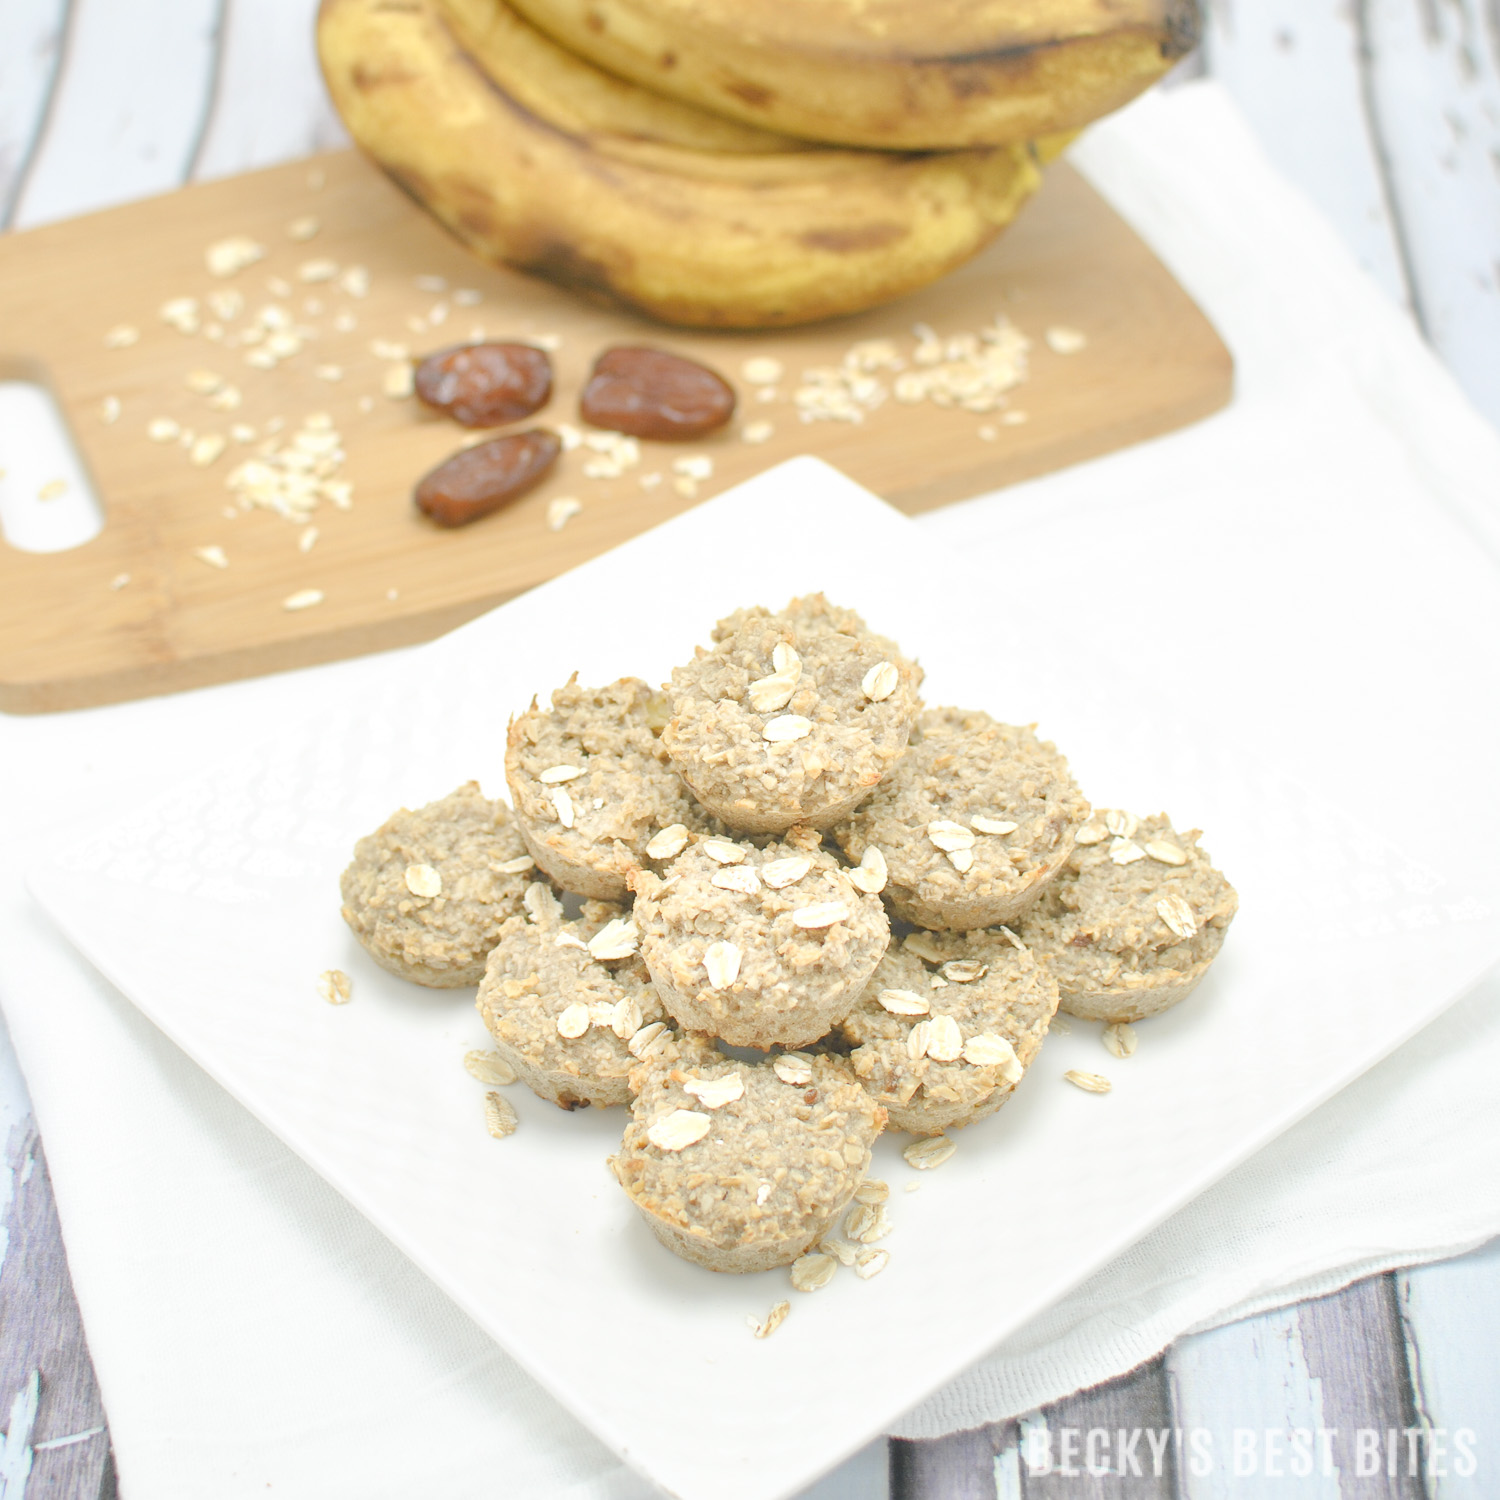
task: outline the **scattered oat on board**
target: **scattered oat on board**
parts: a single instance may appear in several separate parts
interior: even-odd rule
[[[748,1315],[745,1322],[757,1339],[766,1339],[779,1328],[790,1312],[790,1303],[784,1300],[774,1304],[763,1323]]]
[[[1066,1071],[1063,1075],[1064,1079],[1084,1091],[1097,1094],[1104,1094],[1110,1092],[1112,1085],[1108,1078],[1100,1074],[1075,1069]]]
[[[515,1132],[519,1122],[517,1114],[512,1104],[501,1095],[495,1092],[487,1092],[484,1099],[485,1120],[488,1132],[492,1137],[499,1139],[507,1137]]]
[[[224,278],[234,275],[262,259],[266,253],[264,247],[247,236],[237,235],[224,238],[209,245],[205,252],[205,260],[208,271],[214,276]]]
[[[463,1059],[464,1067],[469,1074],[480,1082],[500,1086],[515,1084],[517,1076],[511,1065],[497,1052],[475,1050],[466,1051]]]
[[[1106,1050],[1116,1058],[1123,1059],[1133,1056],[1137,1047],[1137,1033],[1129,1023],[1121,1022],[1106,1025],[1101,1034],[1101,1041]]]
[[[1086,347],[1088,341],[1086,335],[1078,329],[1062,325],[1054,325],[1047,328],[1044,335],[1046,343],[1053,352],[1062,355],[1070,355],[1079,352]]]
[[[871,1279],[885,1269],[890,1259],[890,1251],[880,1248],[862,1250],[857,1256],[855,1264],[855,1274],[861,1279]]]
[[[941,1165],[951,1157],[956,1149],[956,1142],[944,1134],[921,1139],[908,1144],[903,1150],[902,1155],[909,1165],[918,1170],[931,1170]]]
[[[759,445],[768,442],[774,434],[774,424],[766,420],[758,420],[747,423],[741,428],[740,435],[742,442],[751,445]]]
[[[328,969],[320,974],[317,983],[318,994],[328,1003],[334,1005],[342,1005],[348,1003],[352,996],[352,984],[348,975],[339,969]]]
[[[555,497],[548,504],[546,514],[548,528],[553,531],[559,531],[575,516],[583,510],[581,502],[573,497]]]
[[[745,360],[741,367],[741,374],[749,384],[759,386],[770,386],[775,384],[783,375],[783,365],[779,360],[768,356],[757,356]]]
[[[193,549],[195,556],[204,563],[216,569],[227,569],[229,565],[228,560],[223,548],[218,545],[206,545]]]

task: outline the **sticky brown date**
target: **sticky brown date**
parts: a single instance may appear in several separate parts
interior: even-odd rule
[[[724,425],[735,411],[735,390],[713,370],[686,358],[650,348],[620,346],[605,351],[596,361],[580,399],[580,415],[591,425],[649,439],[684,440],[699,437]]]
[[[499,426],[531,416],[551,399],[552,366],[546,352],[527,344],[488,342],[463,345],[438,351],[422,359],[415,372],[415,392],[425,404],[450,416],[463,425],[482,428]]]
[[[539,428],[494,439],[461,451],[433,469],[418,484],[413,496],[418,509],[441,527],[458,527],[480,519],[527,492],[543,479],[556,460],[562,446],[556,433]]]

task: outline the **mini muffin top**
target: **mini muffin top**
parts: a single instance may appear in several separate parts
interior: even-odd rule
[[[613,1171],[635,1204],[677,1229],[705,1237],[719,1250],[781,1241],[802,1242],[823,1231],[866,1173],[872,1144],[883,1128],[885,1116],[841,1058],[789,1052],[764,1063],[739,1062],[720,1053],[709,1038],[689,1034],[678,1037],[646,1058],[630,1077],[636,1095]]]
[[[534,864],[504,802],[485,799],[477,782],[468,782],[443,798],[414,811],[401,808],[374,833],[357,841],[353,860],[341,876],[342,916],[361,941],[383,962],[389,960],[418,972],[430,982],[477,983],[485,956],[498,940],[501,924],[521,911],[521,897],[534,875]]]
[[[914,933],[889,949],[857,1004],[839,1026],[839,1033],[855,1048],[850,1059],[857,1075],[882,1105],[902,1108],[924,1102],[940,1106],[976,1106],[997,1091],[1013,1089],[1038,1051],[1058,1004],[1058,987],[1042,962],[1002,932],[981,931],[965,933]]]
[[[507,920],[489,959],[476,1003],[491,1034],[537,1068],[589,1080],[625,1079],[643,1051],[664,1032],[665,1013],[639,953],[637,933],[624,908],[604,902],[585,902],[581,919],[566,920],[560,903],[548,888],[538,881],[524,895],[528,915]]]
[[[785,842],[754,843],[717,837],[697,839],[667,867],[665,879],[645,870],[631,877],[637,900],[633,913],[648,964],[665,983],[705,1011],[726,1038],[738,1044],[744,1028],[759,1031],[785,1017],[807,1014],[822,1022],[806,1038],[821,1036],[838,1016],[829,1014],[829,997],[845,996],[834,1008],[839,1015],[853,999],[848,979],[871,970],[889,940],[888,921],[878,896],[861,893],[812,830],[793,829]]]
[[[709,826],[668,761],[659,736],[667,717],[665,696],[637,678],[624,678],[600,689],[579,686],[576,675],[552,693],[550,710],[535,704],[511,723],[507,738],[506,773],[517,815],[529,828],[545,832],[548,842],[570,861],[610,868],[622,883],[628,870],[645,859],[645,844],[661,829],[681,823],[705,829]]]
[[[1147,978],[1187,973],[1212,960],[1238,907],[1237,894],[1198,845],[1199,829],[1177,834],[1165,814],[1140,819],[1121,810],[1099,812],[1077,832],[1075,848],[1066,866],[1022,924],[1020,934],[1054,972],[1064,993],[1102,989]]]
[[[851,859],[860,859],[872,844],[884,855],[891,885],[914,893],[929,905],[1002,898],[1023,889],[1064,848],[1073,828],[1090,810],[1054,745],[1037,739],[1033,727],[1001,724],[982,711],[943,707],[921,713],[909,749],[893,773],[852,817],[833,831]]]
[[[712,650],[699,649],[691,662],[674,670],[669,688],[674,713],[662,736],[668,754],[700,801],[732,828],[775,833],[800,822],[827,822],[844,814],[877,785],[903,752],[918,706],[922,669],[902,656],[893,642],[870,632],[856,613],[835,607],[819,594],[793,600],[778,614],[759,607],[738,611],[715,626]]]

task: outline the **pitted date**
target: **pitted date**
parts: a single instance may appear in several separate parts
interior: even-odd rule
[[[727,423],[735,410],[736,398],[733,388],[713,370],[686,358],[650,348],[620,346],[608,350],[598,357],[580,399],[581,416],[591,425],[649,439],[689,440],[713,431]]]
[[[463,425],[480,428],[495,427],[530,416],[547,403],[553,386],[550,357],[540,349],[521,343],[484,342],[457,346],[435,352],[422,360],[415,371],[415,391],[425,404],[448,415]]]
[[[561,449],[560,438],[549,430],[538,428],[497,438],[459,452],[426,474],[413,492],[417,508],[440,526],[452,528],[464,525],[492,513],[535,487],[553,466]]]

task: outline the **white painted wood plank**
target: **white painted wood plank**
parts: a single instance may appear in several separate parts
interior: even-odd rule
[[[1182,1500],[1276,1500],[1290,1493],[1311,1500],[1424,1500],[1420,1473],[1405,1464],[1405,1435],[1414,1420],[1399,1317],[1390,1278],[1378,1275],[1340,1292],[1181,1340],[1167,1354],[1176,1424],[1185,1433],[1179,1483]],[[1401,1461],[1387,1466],[1393,1445]]]
[[[220,0],[74,0],[67,45],[44,135],[21,190],[13,223],[29,226],[171,189],[183,181],[196,152],[212,89]]]
[[[60,51],[68,8],[67,0],[7,0],[0,8],[0,227],[6,226],[38,133],[42,125]]]
[[[1370,84],[1393,197],[1403,228],[1417,314],[1430,341],[1478,408],[1500,426],[1500,14],[1493,0],[1364,0],[1371,63]]]
[[[348,144],[348,136],[330,102],[318,67],[313,37],[317,0],[228,0],[218,90],[193,176],[207,179],[272,164]]]
[[[1491,1500],[1500,1485],[1500,1381],[1496,1372],[1496,1351],[1500,1349],[1500,1239],[1467,1256],[1397,1274],[1397,1282],[1416,1397],[1418,1419],[1434,1435],[1442,1433],[1442,1455],[1433,1443],[1426,1472],[1430,1500]]]
[[[1288,1479],[1265,1473],[1264,1432],[1309,1434],[1307,1473],[1295,1475],[1297,1500],[1343,1500],[1337,1469],[1328,1473],[1315,1434],[1327,1429],[1322,1384],[1309,1374],[1296,1308],[1285,1308],[1178,1341],[1167,1354],[1175,1427],[1182,1431],[1178,1486],[1183,1500],[1274,1500],[1288,1493]],[[1292,1471],[1294,1455],[1285,1454],[1270,1467]],[[1249,1472],[1253,1458],[1262,1472]],[[1295,1459],[1298,1472],[1304,1466],[1299,1454]]]
[[[1204,44],[1209,72],[1231,92],[1276,166],[1318,203],[1358,260],[1396,302],[1408,303],[1408,287],[1376,149],[1367,129],[1356,8],[1345,0],[1210,0]]]
[[[796,1500],[889,1500],[890,1491],[889,1468],[889,1443],[884,1437],[869,1444],[819,1481],[800,1493]]]

